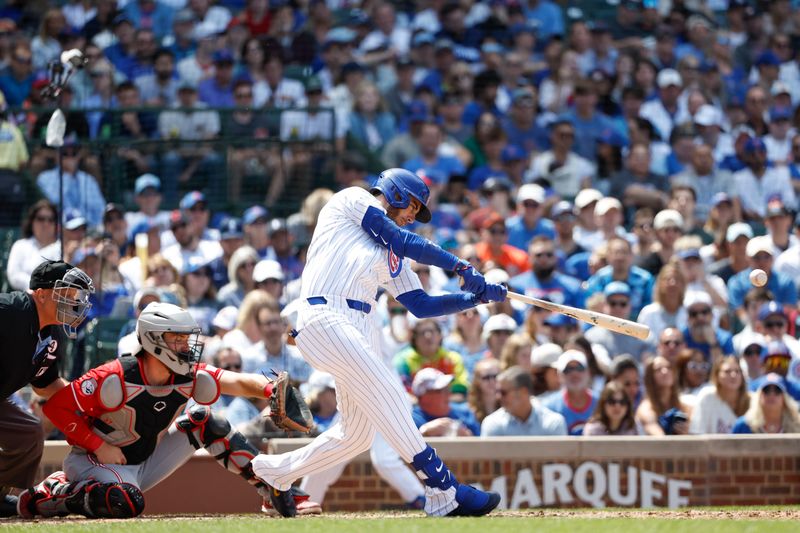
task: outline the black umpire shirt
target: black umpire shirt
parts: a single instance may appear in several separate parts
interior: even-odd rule
[[[0,293],[0,401],[6,398],[29,383],[38,388],[46,387],[58,378],[58,369],[56,364],[58,343],[53,325],[40,331],[37,310],[31,295],[25,292]]]

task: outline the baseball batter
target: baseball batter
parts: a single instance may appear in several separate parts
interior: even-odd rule
[[[411,463],[426,487],[425,511],[430,515],[484,515],[496,507],[501,499],[498,493],[481,491],[458,482],[433,449],[425,443],[408,410],[403,388],[380,358],[379,322],[373,310],[379,287],[383,287],[417,317],[439,316],[471,308],[482,302],[505,300],[506,291],[503,286],[488,284],[474,268],[425,239],[403,228],[414,221],[429,222],[432,215],[426,206],[429,196],[429,189],[417,175],[402,169],[390,169],[383,172],[370,192],[360,188],[348,188],[334,195],[321,212],[309,249],[307,263],[302,278],[301,297],[304,301],[294,334],[297,345],[310,365],[335,376],[340,421],[303,448],[281,455],[258,455],[252,462],[255,475],[278,490],[287,491],[296,479],[347,460],[370,448],[377,430],[407,463]],[[463,279],[465,292],[435,296],[426,295],[406,259],[455,271]]]

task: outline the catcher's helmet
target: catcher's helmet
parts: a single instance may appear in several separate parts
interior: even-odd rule
[[[174,373],[184,375],[191,375],[195,365],[199,362],[203,347],[203,343],[198,340],[201,330],[189,312],[172,304],[156,302],[151,302],[141,313],[137,320],[136,331],[139,342],[145,351],[153,355],[168,367]],[[190,335],[185,347],[180,347],[174,344],[172,346],[162,337],[167,332]]]
[[[430,193],[429,188],[419,176],[407,170],[399,168],[392,168],[382,172],[370,191],[379,191],[384,195],[391,206],[400,209],[408,207],[412,197],[418,200],[421,204],[421,209],[416,215],[416,220],[423,223],[431,221],[431,212],[426,206]]]

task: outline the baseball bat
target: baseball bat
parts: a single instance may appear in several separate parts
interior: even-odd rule
[[[509,291],[507,297],[527,304],[532,305],[569,316],[575,319],[585,322],[619,333],[645,340],[650,336],[650,327],[632,321],[611,316],[606,314],[554,303],[544,300]]]

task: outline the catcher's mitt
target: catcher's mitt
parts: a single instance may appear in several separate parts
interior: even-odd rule
[[[314,425],[313,417],[310,410],[297,389],[290,385],[288,373],[285,371],[277,373],[273,385],[272,395],[270,399],[270,417],[277,426],[287,431],[295,431],[305,433],[309,433]]]

